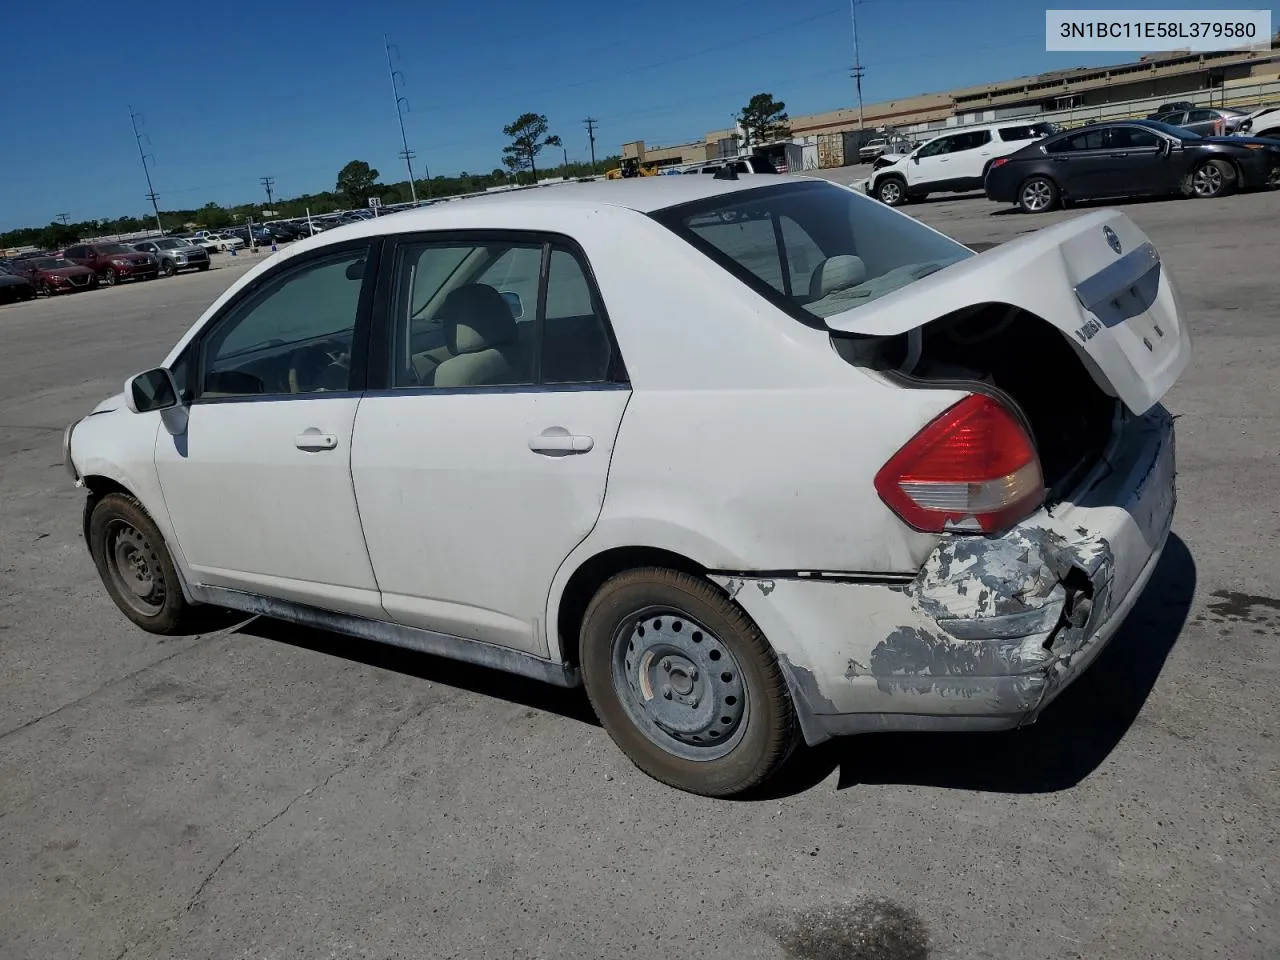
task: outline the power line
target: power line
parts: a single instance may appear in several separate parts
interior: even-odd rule
[[[391,46],[388,36],[384,33],[384,44],[386,52],[389,75],[391,82],[403,148],[399,155],[406,163],[411,194],[411,199],[416,205],[417,199],[412,164],[412,160],[417,154],[408,147],[407,136],[403,116],[404,110],[409,108],[408,99],[401,94],[399,85],[404,80],[402,72],[394,70],[392,62]],[[428,174],[427,183],[428,196],[430,196],[430,182]]]
[[[265,176],[258,179],[264,187],[268,198],[268,209],[272,208],[273,200],[273,193],[274,177]]]
[[[154,190],[151,180],[147,161],[148,157],[142,146],[142,133],[139,127],[139,121],[145,122],[141,115],[134,112],[130,104],[129,109],[134,134],[137,144],[148,188],[147,198],[151,201],[158,231],[163,234],[163,229],[157,203],[158,197]]]
[[[856,7],[858,0],[850,0],[850,8],[854,57],[854,63],[852,68],[851,75],[855,81],[858,106],[858,127],[860,131],[864,128],[863,97],[862,92],[862,81],[865,71],[860,61],[857,26]]]
[[[591,167],[592,173],[595,174],[596,170],[595,139],[595,124],[599,122],[593,118],[589,117],[584,120],[587,129],[590,145]]]

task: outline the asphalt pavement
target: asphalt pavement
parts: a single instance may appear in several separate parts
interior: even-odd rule
[[[1122,207],[1149,233],[1182,286],[1196,357],[1166,401],[1178,417],[1179,503],[1173,538],[1145,595],[1110,649],[1031,729],[1006,734],[865,736],[804,753],[768,795],[734,803],[695,798],[657,784],[633,769],[594,722],[581,695],[405,652],[257,619],[195,638],[159,639],[131,627],[102,590],[80,536],[80,499],[61,465],[61,430],[134,372],[152,366],[243,266],[0,308],[0,916],[0,955],[4,960],[214,958],[795,958],[799,960],[918,960],[929,958],[1274,958],[1280,955],[1280,728],[1276,708],[1280,569],[1270,557],[1280,526],[1280,291],[1275,258],[1280,192],[1207,201],[1139,202]],[[1029,218],[974,198],[915,204],[909,212],[967,243],[999,243],[1075,212]]]

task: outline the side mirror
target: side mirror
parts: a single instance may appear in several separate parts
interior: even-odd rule
[[[506,301],[512,313],[513,319],[520,320],[524,315],[522,302],[518,293],[508,291],[501,294]]]
[[[916,154],[912,154],[911,158],[913,163],[918,164],[919,162],[919,156],[917,152]]]
[[[170,371],[164,368],[157,368],[138,374],[126,381],[124,391],[127,408],[135,414],[168,409],[179,405],[179,396],[177,386]]]

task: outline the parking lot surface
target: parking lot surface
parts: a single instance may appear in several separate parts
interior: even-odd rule
[[[1223,199],[1123,205],[1155,242],[1182,288],[1196,356],[1166,402],[1178,417],[1179,506],[1172,539],[1147,592],[1108,651],[1031,729],[1005,734],[864,736],[805,753],[766,796],[734,803],[689,797],[650,780],[631,767],[592,719],[582,696],[414,654],[266,621],[233,624],[205,636],[165,640],[132,628],[102,590],[80,536],[80,497],[61,466],[61,430],[134,372],[159,362],[179,335],[246,265],[0,309],[0,834],[0,958],[82,958],[756,958],[1274,958],[1280,954],[1280,727],[1276,707],[1280,571],[1270,552],[1280,528],[1280,293],[1275,258],[1280,192]],[[974,198],[928,201],[905,209],[968,244],[1001,243],[1076,212],[1026,217]]]

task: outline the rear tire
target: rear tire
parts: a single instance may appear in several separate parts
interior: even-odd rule
[[[111,493],[102,497],[92,508],[87,526],[90,552],[107,592],[123,614],[134,623],[150,633],[165,635],[183,632],[183,625],[191,618],[192,608],[184,598],[177,573],[161,533],[136,499],[123,493]]]
[[[1058,189],[1053,181],[1044,176],[1037,175],[1029,178],[1019,187],[1017,205],[1024,213],[1033,214],[1048,212],[1057,206],[1060,198]]]
[[[588,697],[609,736],[637,767],[655,779],[688,792],[711,797],[733,796],[760,785],[779,769],[798,743],[798,723],[781,669],[764,636],[742,610],[711,584],[688,574],[660,568],[640,568],[613,577],[600,588],[586,610],[581,631],[581,666]]]
[[[882,179],[877,185],[875,189],[876,198],[886,205],[892,207],[901,206],[906,200],[906,182],[899,177],[891,176]]]

